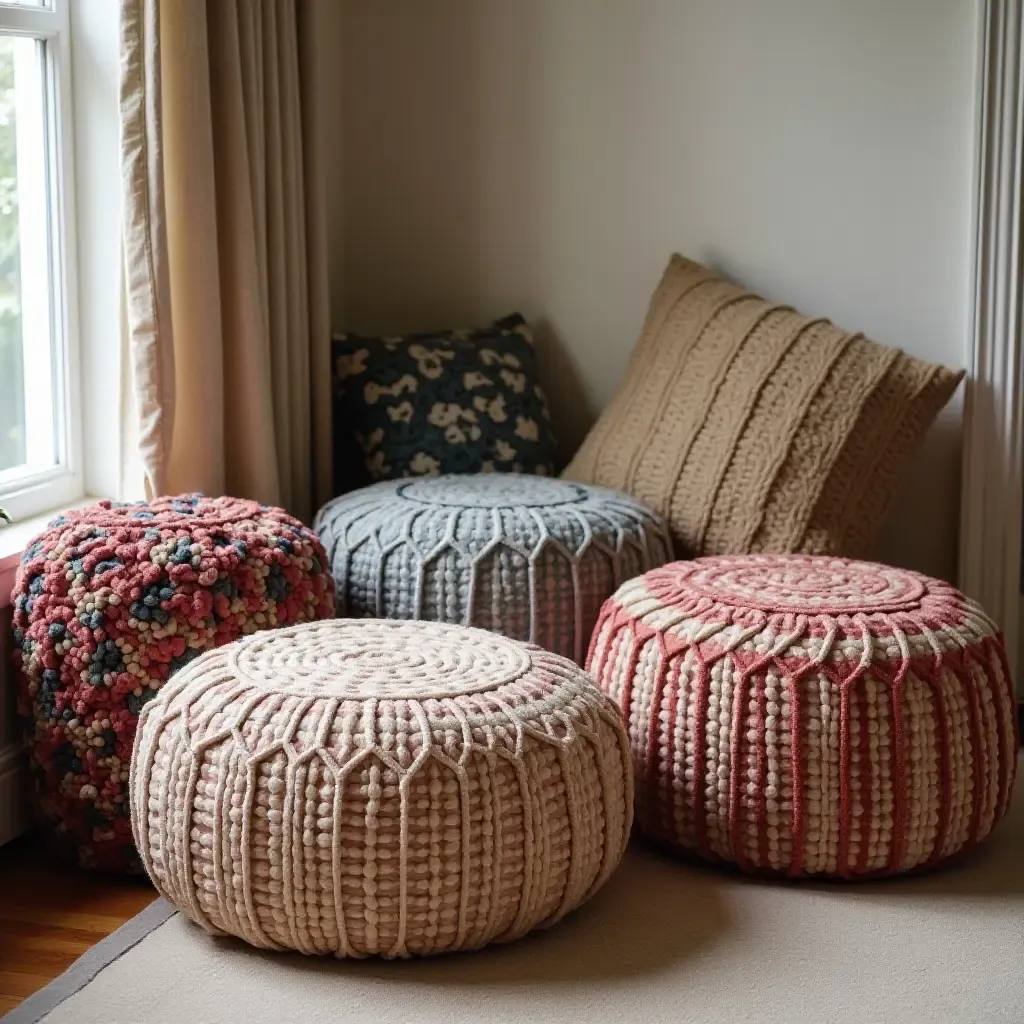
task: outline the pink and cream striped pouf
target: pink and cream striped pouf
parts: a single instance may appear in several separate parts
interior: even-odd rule
[[[636,772],[636,819],[642,830],[657,841],[753,871],[855,877],[903,872],[941,862],[983,840],[1007,810],[1015,774],[1017,737],[1012,684],[1000,632],[979,606],[947,584],[910,571],[830,557],[754,555],[707,558],[669,564],[628,582],[605,604],[591,642],[587,668],[625,713]]]

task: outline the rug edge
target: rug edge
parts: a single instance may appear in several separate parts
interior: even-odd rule
[[[175,907],[159,896],[140,912],[85,952],[60,975],[0,1018],[0,1024],[37,1024],[61,1003],[82,989],[104,969],[158,928],[178,912]]]

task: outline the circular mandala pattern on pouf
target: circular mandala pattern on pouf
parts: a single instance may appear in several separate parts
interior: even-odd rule
[[[632,821],[632,784],[627,736],[617,709],[576,664],[549,652],[476,629],[429,622],[331,620],[261,634],[204,654],[176,676],[142,712],[131,768],[132,815],[142,861],[159,892],[210,933],[231,933],[259,947],[343,956],[436,954],[510,940],[557,921],[595,893],[621,861]]]
[[[374,625],[379,645],[353,645],[351,632],[326,625],[317,629],[305,625],[249,638],[232,647],[230,665],[232,674],[254,687],[304,695],[362,698],[438,698],[496,689],[521,677],[532,665],[527,647],[491,633],[439,623],[427,630],[418,622],[382,621]],[[370,635],[365,629],[357,636]]]
[[[440,505],[458,508],[506,509],[516,507],[541,508],[586,502],[588,498],[587,489],[583,486],[543,477],[520,474],[479,474],[468,476],[446,476],[427,478],[400,484],[396,492],[405,499],[428,505]]]
[[[643,504],[622,493],[598,487],[521,474],[475,474],[383,482],[336,498],[320,510],[314,524],[324,544],[337,585],[339,614],[356,617],[430,620],[483,628],[538,645],[582,663],[601,605],[620,583],[671,558],[671,544],[663,521]]]
[[[788,612],[812,615],[887,612],[920,608],[924,598],[924,607],[938,613],[954,608],[955,592],[945,585],[927,590],[924,578],[912,572],[879,564],[837,559],[790,556],[746,556],[736,561],[727,558],[703,560],[666,567],[649,579],[650,585],[667,600],[672,600],[673,593],[702,595],[712,601],[741,608],[783,613]]]
[[[637,823],[648,835],[671,846],[753,870],[787,874],[856,877],[896,873],[936,864],[980,842],[1007,811],[1017,764],[1017,727],[1013,686],[1001,635],[982,609],[947,583],[893,567],[822,556],[753,555],[696,559],[664,566],[626,584],[606,603],[594,633],[587,665],[599,684],[620,705],[627,722],[636,773]]]
[[[187,495],[125,505],[107,501],[59,517],[24,551],[14,593],[15,663],[20,666],[19,704],[26,721],[30,761],[37,783],[40,809],[61,849],[82,865],[107,870],[138,869],[128,814],[128,769],[138,714],[170,677],[202,652],[259,630],[333,615],[333,584],[326,570],[326,556],[315,534],[281,510],[238,499]]]

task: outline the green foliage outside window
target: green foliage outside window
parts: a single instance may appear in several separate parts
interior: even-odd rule
[[[15,122],[14,38],[0,35],[0,471],[23,464],[25,460],[25,404],[22,347],[19,224]]]

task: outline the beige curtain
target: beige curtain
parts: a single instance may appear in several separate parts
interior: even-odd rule
[[[316,121],[317,0],[121,0],[121,105],[127,329],[139,450],[148,493],[225,493],[283,506],[306,522],[330,494],[329,327],[324,202]]]

